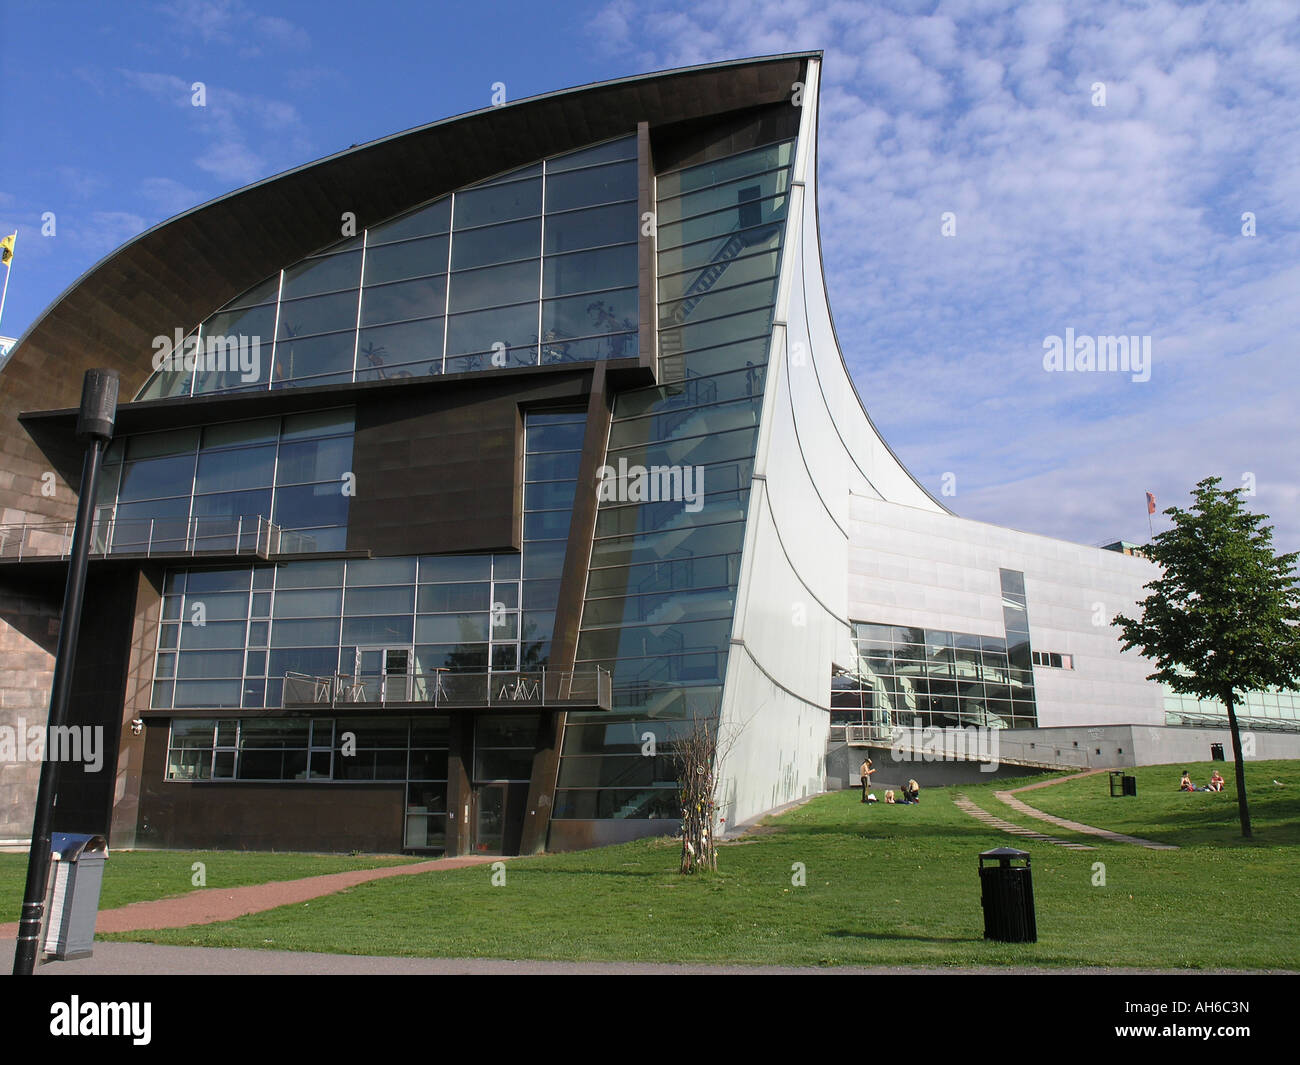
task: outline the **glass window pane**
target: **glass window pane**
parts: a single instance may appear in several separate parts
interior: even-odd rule
[[[281,312],[277,336],[279,340],[354,328],[356,324],[358,294],[355,289],[346,292],[292,301],[286,301],[281,304]]]
[[[347,568],[347,587],[414,584],[416,563],[414,558],[379,558],[367,560],[358,560],[349,562]]]
[[[139,434],[129,437],[126,442],[126,459],[133,460],[192,453],[196,450],[198,439],[198,430],[186,429],[175,431]]]
[[[269,343],[274,335],[276,312],[276,306],[272,305],[216,314],[205,321],[202,328],[202,337],[215,336],[253,339],[257,338],[264,343]]]
[[[408,616],[373,616],[343,619],[342,642],[346,644],[366,645],[373,644],[387,645],[394,644],[411,644],[413,619]]]
[[[417,610],[420,614],[463,611],[477,611],[490,609],[490,585],[486,583],[461,583],[457,584],[429,585],[420,587],[417,602]]]
[[[270,647],[275,648],[325,646],[337,647],[339,643],[339,620],[335,618],[320,620],[276,620],[272,625]]]
[[[539,262],[534,260],[452,274],[448,308],[452,313],[538,300],[540,286]]]
[[[635,159],[637,151],[635,136],[629,136],[552,158],[545,162],[548,175],[580,167],[621,159]]]
[[[439,236],[430,238],[377,247],[367,246],[364,271],[364,285],[371,286],[385,282],[445,273],[448,265],[448,236]]]
[[[455,240],[459,239],[460,229],[468,227],[510,221],[540,214],[542,197],[540,177],[456,193],[454,205]]]
[[[348,408],[335,409],[288,416],[284,419],[281,437],[282,441],[286,441],[352,432],[354,418],[352,410]]]
[[[525,510],[531,510],[553,508],[571,508],[575,499],[576,483],[572,481],[566,482],[554,482],[530,483],[525,485]]]
[[[274,418],[218,424],[206,427],[203,431],[202,447],[205,451],[210,449],[253,444],[274,443],[279,433],[279,420]]]
[[[361,330],[357,359],[358,380],[374,380],[385,379],[389,376],[420,376],[435,375],[442,372],[443,318],[433,319]]]
[[[338,617],[342,607],[342,592],[336,589],[308,590],[294,591],[281,589],[276,592],[274,599],[273,616],[277,618],[312,617]]]
[[[193,452],[177,456],[124,463],[119,499],[123,501],[182,495],[189,495],[193,482],[195,459]]]
[[[520,306],[451,316],[448,320],[447,355],[454,355],[475,352],[491,352],[495,343],[504,343],[508,349],[537,343],[537,311],[535,302]]]
[[[348,616],[406,613],[413,612],[415,601],[415,589],[412,585],[369,588],[361,587],[348,587],[345,608]]]
[[[351,463],[353,442],[351,436],[345,436],[283,444],[280,448],[278,462],[275,473],[277,483],[281,485],[317,481],[339,481],[343,473],[347,472]]]
[[[188,622],[180,625],[180,645],[182,650],[241,649],[245,647],[245,632],[246,626],[244,622],[214,622],[203,625],[196,625]]]
[[[489,639],[490,615],[486,613],[477,614],[448,614],[418,618],[416,625],[416,640],[422,643],[483,642]]]
[[[559,174],[548,174],[546,189],[546,209],[548,213],[626,200],[635,200],[637,195],[636,162],[629,161]]]
[[[350,378],[354,360],[355,332],[350,331],[303,339],[283,339],[275,347],[275,363],[272,375],[273,383],[322,375],[333,374]]]
[[[199,679],[242,678],[244,654],[242,651],[214,651],[212,652],[188,652],[179,656],[177,676],[182,679]]]
[[[285,270],[282,300],[340,290],[355,287],[359,283],[361,264],[361,252],[358,250],[304,261]]]
[[[301,529],[317,526],[346,525],[349,499],[342,494],[342,484],[330,484],[325,484],[278,488],[275,493],[275,511],[271,521],[285,529]]]
[[[603,333],[630,331],[638,329],[638,289],[631,288],[602,293],[597,296],[577,296],[564,299],[548,300],[544,303],[542,319],[544,333],[549,340],[553,334],[560,337],[575,337]]]
[[[277,567],[276,580],[277,593],[283,589],[297,588],[342,587],[345,564],[341,561],[324,561],[322,562],[296,562]]]
[[[581,451],[546,453],[527,455],[525,462],[525,481],[574,480],[578,474],[581,458]]]
[[[543,294],[548,297],[567,295],[627,285],[637,285],[638,249],[636,245],[630,244],[574,254],[547,257],[544,266]]]
[[[639,236],[639,220],[637,204],[633,202],[573,212],[546,218],[545,250],[547,254],[564,252],[637,241]]]
[[[273,445],[213,453],[200,452],[194,490],[201,493],[270,486],[276,463],[276,449]]]
[[[367,252],[372,244],[434,234],[446,233],[449,227],[452,197],[448,196],[393,220],[367,228]]]
[[[766,146],[744,153],[723,158],[711,163],[700,165],[658,176],[657,181],[658,194],[663,199],[707,186],[734,180],[742,176],[789,165],[793,157],[794,141],[788,141],[780,144]]]
[[[539,218],[462,232],[458,230],[454,236],[451,261],[453,270],[470,268],[536,257],[541,240],[541,222]],[[634,223],[636,205],[632,205]],[[604,240],[599,243],[612,243],[614,240]]]
[[[401,283],[385,285],[364,290],[362,302],[361,325],[367,326],[443,315],[446,305],[446,281],[445,274]]]
[[[491,575],[492,555],[422,556],[419,560],[419,579],[422,583],[469,581],[485,580]]]

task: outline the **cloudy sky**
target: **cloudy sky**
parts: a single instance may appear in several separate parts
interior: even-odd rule
[[[802,3],[795,0],[569,3],[243,3],[238,0],[190,0],[170,4],[8,3],[0,11],[0,48],[7,61],[0,89],[0,234],[19,231],[17,257],[0,333],[20,336],[52,299],[104,254],[157,221],[236,187],[354,144],[485,105],[497,80],[511,99],[608,78],[695,63],[804,49],[825,49],[819,180],[826,271],[844,354],[873,419],[911,471],[960,515],[1086,543],[1147,539],[1146,490],[1164,506],[1185,503],[1195,481],[1212,474],[1254,489],[1248,505],[1272,516],[1280,550],[1300,549],[1300,366],[1300,10],[1292,1],[1231,3]],[[1069,330],[1077,338],[1117,335],[1150,338],[1149,381],[1130,373],[1046,371],[1044,342]],[[191,85],[204,80],[208,107],[190,107]],[[42,236],[42,213],[54,212],[56,234]]]

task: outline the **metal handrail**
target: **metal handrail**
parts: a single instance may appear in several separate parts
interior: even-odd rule
[[[331,707],[363,705],[380,706],[399,703],[452,708],[532,706],[547,707],[590,706],[609,709],[612,703],[612,677],[608,668],[598,667],[580,670],[532,670],[480,673],[459,673],[448,670],[420,673],[362,676],[343,674],[315,675],[290,671],[284,675],[283,705],[327,705]]]
[[[264,558],[280,552],[286,543],[286,535],[297,537],[297,541],[287,541],[301,553],[315,550],[315,539],[311,534],[284,530],[261,515],[257,515],[255,528],[241,516],[234,518],[213,517],[120,519],[112,518],[98,519],[91,525],[91,556],[152,556],[156,554],[249,554]],[[67,559],[71,554],[75,525],[71,522],[0,524],[0,559]]]

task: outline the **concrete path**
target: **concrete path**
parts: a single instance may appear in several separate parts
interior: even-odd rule
[[[1073,850],[1096,850],[1092,846],[1059,839],[1019,826],[996,817],[973,803],[966,796],[962,795],[952,801],[958,808],[986,824],[1017,836],[1039,842],[1045,842]]]
[[[98,913],[96,933],[110,933],[171,928],[228,921],[249,914],[266,911],[284,905],[304,902],[370,881],[396,876],[442,871],[505,860],[500,857],[471,855],[381,868],[348,871],[287,881],[279,881],[233,888],[207,888],[164,899],[138,902]],[[0,924],[0,938],[17,938],[18,923]]]
[[[458,958],[407,958],[219,948],[185,947],[132,943],[96,942],[92,958],[66,962],[51,962],[37,966],[37,976],[142,975],[446,975],[643,975],[888,975],[1145,974],[1201,976],[1216,973],[1245,974],[1243,970],[1163,970],[1090,967],[1000,967],[922,968],[913,966],[812,967],[630,962],[584,962]],[[0,939],[0,960],[13,957],[14,939]],[[0,964],[0,974],[8,974],[10,966]]]
[[[1179,850],[1177,846],[1131,836],[1057,817],[1039,810],[1016,798],[1015,793],[1053,785],[1068,780],[1096,774],[1107,770],[1094,770],[1089,772],[1037,783],[1005,791],[995,791],[995,798],[1022,813],[1064,829],[1101,838],[1111,842],[1124,843],[1154,850]]]

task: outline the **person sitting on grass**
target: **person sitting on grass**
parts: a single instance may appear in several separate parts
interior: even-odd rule
[[[1189,771],[1183,770],[1178,790],[1188,792],[1194,792],[1196,789],[1190,777]]]
[[[914,779],[909,779],[903,789],[903,804],[919,804],[919,786]]]
[[[894,789],[887,789],[885,792],[885,798],[884,800],[886,804],[895,804],[896,801]]]
[[[1224,787],[1225,780],[1216,768],[1213,773],[1208,786],[1208,790],[1212,792],[1222,792]]]

